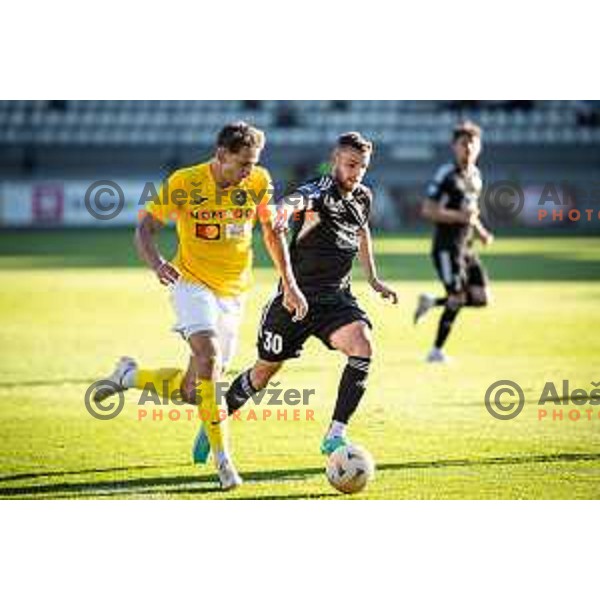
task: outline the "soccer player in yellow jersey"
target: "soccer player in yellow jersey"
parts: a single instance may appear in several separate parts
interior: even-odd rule
[[[266,246],[283,280],[288,310],[298,319],[303,319],[308,309],[307,303],[294,278],[284,237],[273,229],[272,185],[268,171],[257,165],[266,140],[263,132],[242,122],[225,125],[218,135],[215,154],[211,161],[176,171],[163,185],[157,197],[150,200],[136,230],[136,247],[141,257],[155,273],[160,283],[170,288],[171,299],[177,322],[175,328],[189,344],[191,356],[187,371],[174,368],[151,370],[141,369],[133,358],[122,357],[110,377],[114,389],[100,388],[96,393],[95,401],[101,401],[113,393],[130,388],[144,389],[151,383],[157,392],[171,395],[178,390],[185,401],[198,404],[204,424],[199,437],[209,442],[199,462],[207,459],[208,451],[212,450],[222,489],[230,489],[242,483],[224,442],[224,426],[215,397],[215,383],[234,354],[245,294],[251,285],[252,265],[252,230],[257,218],[261,223]],[[179,244],[176,256],[172,261],[165,260],[159,252],[153,237],[169,219],[175,220]]]

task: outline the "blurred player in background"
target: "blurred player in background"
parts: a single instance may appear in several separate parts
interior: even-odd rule
[[[445,362],[447,358],[443,350],[457,315],[464,306],[485,307],[489,300],[488,277],[473,247],[475,235],[486,245],[492,244],[493,236],[481,222],[478,203],[482,188],[482,179],[477,163],[481,150],[481,129],[475,124],[466,120],[456,126],[453,133],[453,144],[454,162],[440,167],[427,190],[427,195],[422,208],[422,216],[434,224],[432,256],[437,273],[446,291],[445,298],[423,293],[419,298],[414,318],[416,325],[432,307],[439,306],[443,308],[434,345],[427,357],[428,362]]]
[[[139,255],[155,273],[160,283],[170,288],[171,299],[177,321],[175,328],[189,344],[191,356],[187,370],[172,368],[153,370],[142,369],[132,358],[122,357],[108,379],[113,383],[112,389],[100,388],[95,399],[101,401],[112,393],[130,388],[144,389],[151,383],[159,395],[166,389],[170,397],[178,390],[185,401],[200,404],[205,424],[194,446],[194,454],[200,452],[205,460],[212,449],[222,489],[236,488],[241,482],[225,444],[224,423],[220,416],[215,396],[215,383],[234,354],[244,301],[244,295],[251,283],[252,253],[252,230],[258,213],[262,226],[266,246],[278,270],[287,306],[298,319],[306,315],[307,303],[293,279],[284,233],[275,233],[273,214],[267,206],[272,196],[272,184],[268,171],[257,165],[265,142],[264,133],[242,122],[226,125],[218,135],[216,153],[211,161],[176,171],[163,186],[158,196],[148,202],[145,214],[137,227],[135,241]],[[175,219],[179,245],[174,261],[165,260],[158,251],[154,236],[169,219]]]
[[[300,319],[285,295],[285,281],[281,281],[275,294],[264,308],[258,334],[258,359],[253,367],[239,375],[227,392],[227,404],[230,412],[240,409],[254,393],[264,388],[287,360],[299,357],[306,339],[315,335],[328,349],[340,351],[348,358],[341,377],[331,423],[321,445],[321,451],[328,455],[347,442],[346,427],[364,394],[372,357],[371,323],[351,292],[350,279],[353,260],[357,255],[371,287],[385,299],[398,303],[397,293],[377,278],[368,221],[371,210],[372,192],[361,183],[370,163],[372,144],[358,133],[351,132],[340,136],[333,153],[331,173],[308,182],[282,201],[285,206],[295,206],[291,227],[290,256],[297,284],[308,301],[309,309],[305,318]],[[287,230],[287,219],[280,219],[277,230]]]

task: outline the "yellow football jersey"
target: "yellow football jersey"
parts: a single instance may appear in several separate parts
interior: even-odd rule
[[[273,220],[273,209],[268,205],[272,196],[272,183],[268,171],[262,167],[254,167],[250,175],[239,184],[228,188],[218,188],[208,162],[175,171],[162,186],[157,196],[149,200],[145,209],[161,222],[175,220],[178,237],[178,251],[172,262],[186,280],[205,284],[220,296],[231,296],[241,294],[249,288],[252,282],[252,231],[257,218]]]

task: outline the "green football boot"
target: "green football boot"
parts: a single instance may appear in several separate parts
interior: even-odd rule
[[[194,464],[206,464],[210,454],[210,443],[203,423],[202,424],[194,442],[192,452],[192,456]]]
[[[345,437],[338,436],[332,437],[326,437],[322,441],[320,449],[322,454],[329,456],[338,449],[345,446],[349,444],[349,440]]]

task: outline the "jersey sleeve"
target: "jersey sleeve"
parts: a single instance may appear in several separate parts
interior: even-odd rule
[[[315,182],[307,182],[298,187],[292,195],[292,196],[297,197],[301,197],[306,200],[305,205],[310,201],[314,201],[318,200],[321,196],[322,192],[322,188]]]
[[[185,202],[184,193],[183,181],[179,173],[175,172],[163,181],[156,195],[149,199],[146,203],[144,209],[158,221],[165,223],[171,220],[176,220]]]
[[[373,199],[374,195],[372,189],[366,187],[365,192],[365,217],[363,225],[364,226],[368,224],[370,220],[372,212]]]
[[[315,210],[315,205],[320,198],[323,190],[314,182],[309,182],[303,184],[279,200],[277,207],[277,215],[274,224],[276,231],[281,232],[287,232],[290,228],[290,221],[300,213],[307,211]]]
[[[447,190],[449,176],[451,172],[451,166],[443,165],[436,173],[433,178],[428,184],[426,190],[426,197],[432,201],[439,202],[442,197]]]
[[[318,211],[322,201],[332,183],[330,179],[320,178],[322,179],[307,182],[299,186],[293,193],[288,196],[295,212],[310,211],[314,212]]]

